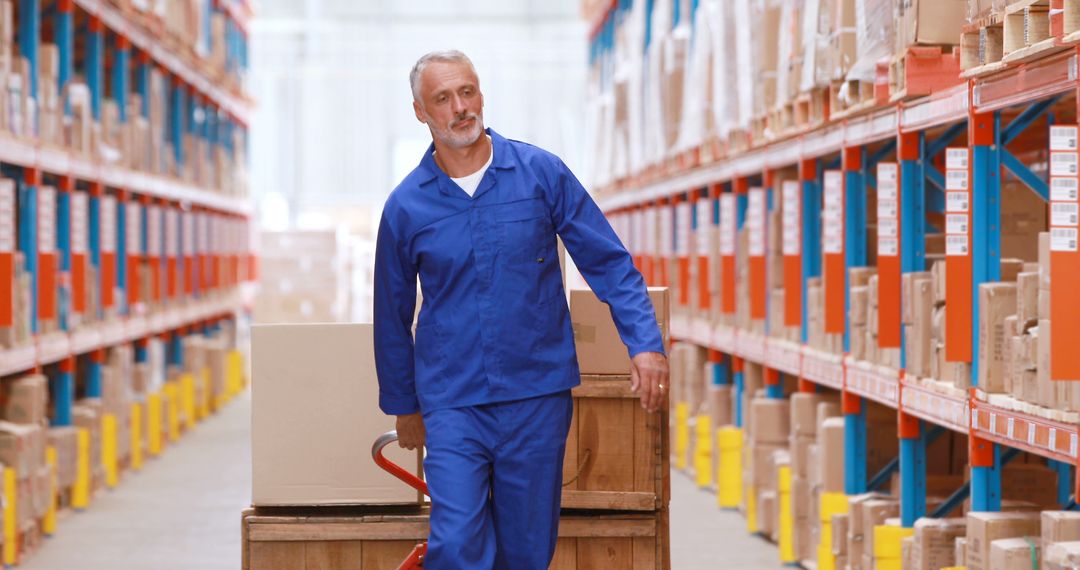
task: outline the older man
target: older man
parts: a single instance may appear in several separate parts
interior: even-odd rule
[[[504,138],[483,125],[483,98],[474,66],[463,53],[454,51],[425,54],[409,74],[416,118],[429,127],[433,142],[418,165],[395,189],[385,204],[378,233],[375,268],[375,344],[381,410],[396,417],[400,444],[409,449],[426,446],[425,470],[432,499],[430,540],[425,568],[489,568],[546,569],[553,555],[558,527],[563,458],[573,405],[569,390],[580,383],[573,338],[557,255],[556,234],[560,237],[588,283],[611,308],[617,328],[632,357],[632,383],[646,409],[655,412],[663,403],[668,371],[663,342],[642,277],[599,209],[560,158],[530,145]],[[411,333],[418,275],[424,298],[414,337]]]

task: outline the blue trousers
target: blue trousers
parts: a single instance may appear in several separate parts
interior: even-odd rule
[[[515,401],[434,411],[424,414],[427,452],[424,467],[431,497],[431,531],[424,566],[426,570],[463,569],[547,570],[554,553],[559,520],[564,452],[574,404],[568,390],[557,394]]]

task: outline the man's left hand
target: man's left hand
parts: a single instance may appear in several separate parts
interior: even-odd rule
[[[668,362],[665,355],[655,352],[644,352],[633,356],[631,364],[631,390],[640,394],[642,408],[650,412],[656,412],[665,404],[669,378]]]

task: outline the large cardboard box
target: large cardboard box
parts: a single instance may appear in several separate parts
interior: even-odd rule
[[[1038,567],[1041,553],[1039,538],[1027,537],[994,540],[991,544],[990,553],[990,567],[994,570],[1030,570]]]
[[[45,376],[35,374],[2,383],[3,411],[3,420],[23,424],[41,424],[46,418],[46,413],[48,402],[48,382]]]
[[[378,386],[375,372],[372,325],[365,324],[314,324],[306,325],[268,325],[252,327],[252,503],[256,506],[287,505],[379,504],[417,503],[420,499],[419,493],[376,466],[368,451],[377,437],[393,429],[396,422],[378,409]],[[419,452],[409,452],[392,445],[386,449],[386,456],[406,469],[420,473]]]
[[[45,462],[45,437],[44,429],[39,425],[16,424],[0,420],[0,464],[6,467],[15,469],[19,480],[35,475],[37,471]]]
[[[998,539],[1040,535],[1040,516],[1038,512],[969,512],[967,516],[967,532],[966,569],[971,570],[998,570],[991,565],[991,543]]]
[[[1008,334],[1005,329],[1005,318],[1016,313],[1017,303],[1017,289],[1015,283],[984,283],[979,286],[979,325],[978,384],[979,388],[991,393],[1005,392],[1005,376],[1004,345],[1008,340]]]
[[[818,456],[819,478],[823,491],[840,493],[844,492],[844,455],[845,419],[838,417],[825,419],[820,426],[817,436],[817,443],[820,455]]]
[[[785,399],[763,398],[755,398],[752,403],[752,411],[751,416],[753,424],[751,432],[755,442],[760,443],[779,444],[787,442],[790,434],[790,414],[789,401]]]
[[[591,290],[571,290],[570,295],[570,311],[579,366],[581,374],[612,374],[625,375],[630,373],[630,361],[627,349],[618,334],[608,305],[600,300]],[[669,308],[668,288],[650,287],[648,293],[653,305],[657,321],[666,343],[668,338]]]
[[[1042,511],[1041,516],[1041,537],[1044,550],[1050,543],[1080,541],[1080,512],[1072,511]]]
[[[810,392],[799,392],[792,395],[790,399],[791,413],[791,434],[801,436],[813,436],[817,433],[818,413],[818,405],[823,402],[831,402],[835,404],[836,398],[828,395]]]
[[[912,570],[936,570],[941,568],[955,566],[955,541],[957,537],[964,536],[966,529],[966,520],[962,518],[944,519],[919,518],[914,525],[914,538],[912,552]]]
[[[56,470],[57,486],[61,489],[65,489],[74,485],[76,477],[78,440],[77,439],[78,429],[72,425],[63,427],[53,427],[49,428],[47,440],[48,445],[56,449]]]
[[[1071,541],[1043,545],[1044,551],[1044,560],[1046,570],[1071,570],[1080,566],[1080,541]]]

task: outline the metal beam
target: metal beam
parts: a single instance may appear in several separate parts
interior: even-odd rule
[[[1025,109],[1006,126],[1002,131],[1002,145],[1009,144],[1044,113],[1061,99],[1062,95],[1058,95],[1049,99],[1038,102],[1031,105]]]
[[[1038,194],[1045,201],[1049,201],[1049,187],[1046,181],[1037,175],[1006,149],[1002,148],[1000,151],[1002,165],[1016,176],[1019,180]]]
[[[966,121],[962,121],[951,126],[937,138],[927,144],[925,157],[930,158],[936,156],[943,151],[952,143],[955,138],[966,131],[967,126]]]

